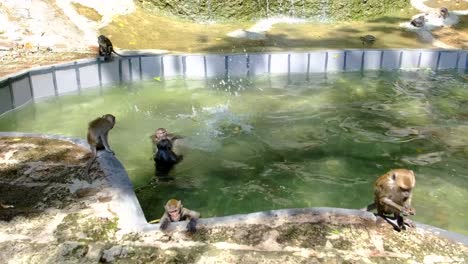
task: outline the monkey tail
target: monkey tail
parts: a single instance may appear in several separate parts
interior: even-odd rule
[[[93,164],[97,157],[97,155],[93,155],[95,156],[89,160],[85,170],[85,176],[88,177],[89,175],[89,171],[91,167],[92,163]]]
[[[112,51],[112,52],[119,56],[120,57],[128,57],[126,56],[116,52],[113,48]]]

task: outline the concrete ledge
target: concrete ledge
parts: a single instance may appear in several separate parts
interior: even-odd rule
[[[201,218],[198,223],[199,227],[230,226],[245,224],[249,225],[262,224],[267,224],[273,226],[280,225],[286,222],[290,222],[327,223],[345,221],[339,216],[347,216],[346,223],[351,224],[349,216],[357,219],[375,223],[377,218],[373,213],[354,209],[349,209],[325,207],[318,207],[314,208],[303,208],[285,209],[265,211],[220,217],[206,218]],[[159,228],[159,224],[152,225],[147,223],[142,210],[127,173],[119,160],[113,154],[103,151],[98,151],[98,162],[116,196],[113,202],[112,206],[119,219],[119,227],[125,232],[158,232]],[[36,133],[8,132],[0,132],[0,136],[15,137],[35,137],[61,140],[70,142],[87,149],[90,147],[86,141],[82,139],[58,135],[51,135]],[[463,244],[468,246],[468,237],[457,233],[438,228],[433,226],[417,223],[417,227],[434,234]],[[169,225],[169,230],[184,230],[187,222],[176,222]]]

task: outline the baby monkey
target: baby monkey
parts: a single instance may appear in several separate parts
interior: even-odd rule
[[[379,177],[374,184],[374,203],[368,205],[366,209],[369,211],[377,207],[377,214],[383,218],[393,226],[396,230],[401,231],[401,229],[405,229],[405,225],[411,227],[415,227],[414,223],[408,219],[404,219],[402,215],[406,216],[415,214],[415,210],[411,206],[412,192],[416,182],[414,173],[412,170],[402,169],[393,169]],[[391,214],[393,213],[396,220],[396,224],[384,215]]]
[[[188,232],[192,232],[192,233],[196,231],[196,227],[197,221],[200,216],[199,212],[189,210],[189,209],[183,207],[181,201],[174,199],[170,199],[164,207],[165,211],[160,221],[160,230],[166,230],[171,222],[175,222],[189,220],[189,221],[186,227]]]

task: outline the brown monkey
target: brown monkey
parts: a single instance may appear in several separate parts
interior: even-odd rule
[[[88,163],[86,170],[86,174],[89,174],[89,170],[92,164],[97,156],[97,150],[105,149],[108,153],[109,152],[113,154],[115,153],[110,149],[108,142],[108,132],[114,127],[115,123],[115,116],[110,114],[106,114],[101,117],[96,118],[88,124],[87,141],[90,146],[92,153],[92,157]]]
[[[165,211],[160,221],[160,230],[166,230],[171,222],[185,221],[185,220],[189,219],[189,222],[186,227],[188,232],[196,232],[196,227],[197,221],[200,216],[199,212],[189,210],[189,209],[183,207],[181,201],[174,199],[170,199],[164,207]]]
[[[126,57],[116,52],[113,48],[112,41],[111,43],[110,39],[103,35],[98,36],[99,54],[100,56],[104,56],[105,61],[106,61],[110,60],[112,52],[119,56],[122,57]]]
[[[394,226],[398,231],[405,227],[405,224],[411,227],[416,226],[408,219],[403,219],[402,215],[406,216],[415,214],[415,210],[411,206],[412,192],[416,182],[414,173],[412,170],[402,169],[393,169],[379,177],[374,184],[374,203],[367,206],[367,210],[371,210],[377,208],[378,215],[382,217]],[[387,214],[391,214],[393,213],[398,223],[393,223],[390,219],[385,216]]]

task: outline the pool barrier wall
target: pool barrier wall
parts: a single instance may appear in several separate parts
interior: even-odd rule
[[[199,79],[221,77],[245,77],[266,74],[301,74],[307,77],[309,73],[356,72],[370,70],[430,70],[434,71],[445,70],[455,70],[461,74],[465,74],[468,67],[468,50],[402,50],[336,50],[292,53],[209,55],[164,55],[139,53],[135,55],[128,55],[124,58],[116,57],[111,61],[105,63],[101,58],[80,60],[73,62],[30,69],[0,79],[0,115],[40,98],[56,96],[72,92],[79,92],[86,89],[116,84],[152,79],[156,77],[166,78],[181,77]],[[155,231],[160,226],[148,224],[124,167],[113,154],[102,151],[98,155],[98,161],[111,186],[118,190],[117,202],[122,210],[118,210],[119,218],[127,231]],[[354,215],[368,220],[376,218],[372,213],[349,209],[333,208],[304,208],[302,209],[285,209],[213,218],[200,219],[199,225],[223,225],[265,218],[273,218],[283,215],[312,214],[341,215]],[[463,235],[428,225],[416,223],[418,227],[449,239],[468,245],[468,236]],[[50,138],[69,141],[86,148],[90,147],[84,140],[61,136],[13,132],[0,132],[0,136],[29,136]],[[185,223],[174,223],[170,228],[184,228]]]
[[[73,92],[80,92],[86,89],[153,79],[157,77],[163,79],[177,78],[181,77],[191,79],[245,77],[267,74],[299,74],[307,78],[310,74],[340,72],[359,72],[381,70],[387,71],[398,70],[412,71],[429,69],[433,71],[448,70],[455,70],[461,74],[465,74],[468,67],[468,50],[385,49],[387,50],[332,50],[305,52],[268,53],[262,54],[249,53],[243,54],[213,54],[201,55],[191,54],[163,55],[141,51],[123,52],[125,57],[114,56],[111,61],[106,62],[101,58],[79,60],[72,62],[34,68],[19,72],[0,79],[0,115],[40,98],[51,97]]]

